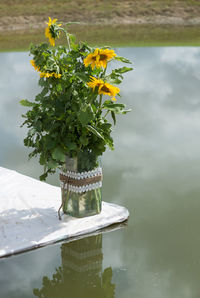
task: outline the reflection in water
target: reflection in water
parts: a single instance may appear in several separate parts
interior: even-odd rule
[[[61,244],[61,251],[62,265],[57,269],[53,276],[52,280],[44,275],[41,289],[34,289],[33,292],[36,297],[45,298],[65,297],[67,296],[76,298],[77,297],[96,297],[115,298],[115,286],[112,282],[112,268],[108,267],[103,272],[102,267],[103,254],[102,251],[102,234],[74,241],[70,243]]]

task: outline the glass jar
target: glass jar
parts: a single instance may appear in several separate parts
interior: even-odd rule
[[[92,183],[81,186],[82,190],[78,192],[73,190],[73,186],[70,185],[70,183],[61,182],[62,207],[64,213],[74,217],[85,217],[97,214],[101,212],[102,201],[101,182],[97,183]],[[61,167],[61,172],[63,175],[67,175],[74,178],[79,176],[80,181],[84,175],[92,176],[97,170],[97,172],[101,171],[100,164],[100,160],[101,159],[97,158],[91,162],[84,162],[83,156],[81,154],[80,156],[73,158],[66,156],[66,160],[65,164]]]

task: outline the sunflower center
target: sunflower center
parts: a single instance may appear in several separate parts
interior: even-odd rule
[[[108,89],[105,85],[100,89],[103,91],[109,93],[110,92],[109,87]]]
[[[100,60],[107,60],[107,55],[101,54],[100,55]]]

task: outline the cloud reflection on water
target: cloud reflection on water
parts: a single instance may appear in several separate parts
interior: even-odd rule
[[[119,203],[127,206],[131,213],[128,228],[114,233],[104,238],[106,242],[103,248],[104,258],[104,263],[113,267],[114,282],[118,285],[116,289],[116,297],[134,297],[179,297],[183,298],[199,297],[199,260],[200,240],[198,236],[199,232],[200,187],[199,183],[200,169],[199,141],[200,129],[200,99],[199,95],[200,65],[200,48],[125,48],[115,50],[121,55],[133,60],[135,71],[126,74],[126,79],[122,87],[122,101],[133,108],[133,112],[125,116],[119,116],[117,125],[114,132],[116,150],[112,152],[107,152],[103,158],[104,170],[104,200]],[[0,55],[0,61],[3,69],[0,75],[1,92],[0,97],[1,106],[0,113],[0,135],[1,139],[0,154],[0,165],[15,169],[27,175],[38,177],[41,172],[36,160],[27,164],[27,150],[23,146],[22,140],[26,131],[18,127],[22,121],[21,116],[25,109],[17,103],[22,98],[33,98],[38,90],[37,84],[38,76],[29,64],[29,56],[25,53],[5,53]],[[123,265],[128,269],[124,274],[118,267]],[[58,184],[56,175],[51,181]]]

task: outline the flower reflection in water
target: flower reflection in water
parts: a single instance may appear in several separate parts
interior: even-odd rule
[[[104,270],[102,268],[103,253],[102,252],[102,234],[97,235],[85,238],[61,245],[61,250],[62,266],[56,269],[52,279],[45,276],[43,278],[41,289],[34,289],[33,292],[36,297],[45,298],[66,297],[66,295],[70,297],[96,297],[115,298],[115,284],[112,283],[112,269],[110,266]]]

